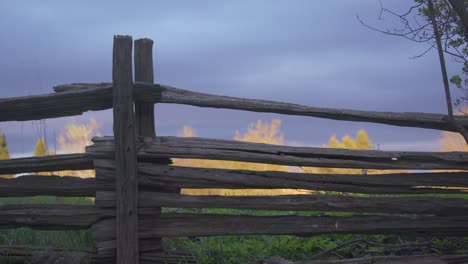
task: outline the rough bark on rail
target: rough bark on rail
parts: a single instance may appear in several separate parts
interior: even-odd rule
[[[84,154],[68,154],[54,155],[38,157],[16,158],[4,160],[0,160],[0,174],[10,174],[21,173],[38,172],[49,171],[72,170],[80,170],[93,169],[93,159],[103,155],[93,155],[82,153]]]
[[[163,214],[158,218],[152,217],[142,218],[139,225],[140,238],[163,237],[207,236],[228,235],[291,235],[310,236],[324,234],[350,234],[354,233],[365,234],[411,234],[447,236],[466,236],[468,232],[468,216],[452,216],[448,217],[420,216],[411,217],[395,216],[355,216],[337,217],[325,216],[321,217],[303,216],[263,216],[188,214]],[[93,227],[94,235],[99,240],[115,238],[115,219],[108,219],[100,222]]]
[[[368,198],[333,195],[291,195],[269,196],[196,196],[157,192],[141,192],[139,196],[139,207],[146,207],[198,208],[229,208],[253,210],[319,211],[332,212],[384,213],[387,214],[423,214],[446,215],[468,215],[468,200],[460,198],[411,197],[376,197]],[[115,192],[98,192],[96,199],[96,206],[101,207],[115,207]]]
[[[328,148],[283,146],[268,144],[244,142],[229,140],[210,139],[200,138],[164,137],[157,137],[156,139],[146,138],[139,142],[137,154],[139,158],[181,158],[227,160],[262,163],[296,166],[343,168],[378,169],[417,169],[421,170],[450,169],[468,170],[468,152],[431,152],[397,151],[355,150]],[[94,145],[87,147],[87,152],[112,156],[114,149],[113,137],[100,137],[93,139]]]
[[[141,188],[153,190],[160,188],[217,188],[240,189],[250,188],[263,189],[282,189],[286,188],[360,193],[379,194],[406,194],[429,193],[455,193],[466,192],[468,187],[468,173],[464,172],[452,173],[410,173],[363,175],[333,174],[314,174],[271,171],[256,171],[182,167],[142,162],[138,162],[139,183]],[[113,160],[95,160],[97,178],[101,181],[114,182],[115,178]]]
[[[202,107],[221,108],[292,115],[307,116],[337,120],[380,123],[390,125],[426,128],[458,132],[457,128],[450,122],[446,115],[438,114],[410,112],[388,112],[364,111],[345,109],[337,109],[313,107],[281,102],[240,98],[199,93],[163,85],[146,83],[135,83],[135,99],[140,101],[183,104]],[[112,107],[112,84],[108,83],[76,83],[78,84],[59,85],[54,88],[59,93],[25,97],[7,98],[0,99],[0,121],[8,121],[35,120],[56,117],[78,115],[91,110],[104,110]],[[455,117],[463,127],[468,128],[468,117]]]
[[[93,178],[84,178],[69,176],[41,176],[30,175],[9,179],[0,178],[0,197],[14,197],[37,196],[57,196],[80,197],[94,197],[97,191],[111,191],[115,190],[115,184],[109,183],[98,182]]]
[[[0,205],[0,228],[11,228],[28,227],[36,229],[51,230],[62,230],[83,229],[87,229],[100,220],[114,216],[115,216],[115,210],[109,210],[98,208],[93,206],[71,205],[46,205],[32,204],[30,205]]]

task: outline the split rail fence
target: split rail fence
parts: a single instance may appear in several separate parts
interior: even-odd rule
[[[356,233],[371,234],[396,233],[447,236],[468,236],[468,201],[461,198],[442,198],[431,196],[365,197],[329,195],[295,195],[252,197],[224,196],[192,196],[179,194],[181,188],[275,189],[286,188],[368,194],[444,194],[465,193],[468,189],[468,152],[429,152],[358,150],[284,146],[200,138],[158,137],[155,132],[154,103],[169,103],[304,116],[453,131],[458,128],[442,114],[377,112],[319,108],[287,103],[204,94],[153,83],[152,41],[148,39],[136,39],[134,54],[135,79],[132,75],[132,37],[115,35],[113,51],[113,83],[81,83],[55,86],[55,93],[33,96],[0,99],[0,121],[21,121],[77,115],[86,112],[113,108],[114,120],[114,137],[95,137],[93,145],[87,148],[86,153],[10,159],[0,161],[0,174],[32,173],[27,176],[0,180],[0,197],[49,196],[95,197],[95,204],[87,206],[69,205],[0,205],[0,229],[25,227],[44,230],[74,230],[91,229],[96,243],[95,251],[82,253],[95,263],[191,263],[192,259],[162,250],[162,237],[172,237],[263,234],[275,235],[286,234],[305,236],[324,234]],[[189,158],[240,161],[297,166],[380,169],[405,169],[423,172],[371,175],[322,174],[181,167],[171,165],[171,158]],[[300,210],[368,213],[365,215],[332,217],[304,216],[266,216],[171,213],[161,213],[161,207],[190,208],[226,208],[272,210]],[[97,178],[82,178],[62,176],[35,176],[35,172],[94,169]],[[18,247],[0,247],[0,255],[9,254],[11,258],[25,259],[33,257],[35,250]],[[468,130],[468,117],[457,117],[457,123]],[[459,172],[431,172],[431,170],[456,170]],[[68,253],[60,253],[61,259]]]

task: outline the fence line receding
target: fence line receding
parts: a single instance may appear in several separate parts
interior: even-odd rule
[[[84,252],[67,252],[56,249],[46,249],[52,258],[67,260],[72,253],[95,263],[193,263],[194,259],[185,253],[165,251],[161,238],[168,237],[231,235],[290,235],[311,236],[321,234],[392,234],[396,233],[445,236],[466,236],[468,232],[468,204],[466,199],[428,196],[415,196],[412,194],[463,194],[468,192],[468,155],[464,152],[379,151],[284,146],[213,139],[194,138],[160,137],[155,134],[154,103],[169,103],[313,117],[452,131],[459,131],[446,115],[425,113],[376,112],[312,107],[288,103],[205,94],[153,83],[152,39],[140,39],[134,41],[134,57],[135,77],[133,82],[132,69],[132,38],[127,36],[114,36],[113,83],[80,83],[55,86],[55,93],[32,96],[0,99],[0,121],[21,121],[77,115],[86,112],[113,108],[114,119],[114,137],[97,137],[84,153],[39,157],[18,158],[0,161],[0,174],[30,173],[26,176],[9,179],[0,178],[0,197],[57,196],[95,197],[95,205],[0,205],[0,229],[27,227],[40,230],[91,230],[96,244],[95,249]],[[394,170],[407,169],[408,173],[358,174],[350,175],[180,167],[171,165],[171,158],[211,159],[312,167],[349,168]],[[325,217],[314,216],[280,215],[264,216],[242,215],[163,213],[161,207],[190,208],[227,208],[256,210],[346,212],[363,213],[363,215]],[[181,188],[270,189],[298,189],[318,191],[308,195],[257,196],[192,196],[181,194]],[[30,260],[44,254],[45,249],[14,246],[10,247],[0,246],[0,256],[10,255],[15,260]],[[95,169],[97,178],[85,179],[68,176],[37,176],[36,172]],[[449,262],[468,260],[466,255],[442,257]],[[397,194],[401,196],[392,196],[334,195],[337,193],[366,194]],[[468,117],[456,117],[458,124],[468,130]]]

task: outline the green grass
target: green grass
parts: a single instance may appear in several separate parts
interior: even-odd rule
[[[249,236],[225,236],[203,237],[193,240],[186,238],[164,238],[166,248],[186,251],[192,253],[199,263],[217,263],[221,264],[226,263],[234,264],[241,263],[248,263],[256,260],[268,258],[272,256],[279,256],[292,260],[298,260],[307,259],[324,250],[333,248],[345,242],[356,239],[365,239],[381,243],[388,243],[399,244],[401,239],[407,242],[414,242],[429,239],[424,237],[398,237],[394,235],[323,235],[311,237],[254,235]],[[21,245],[62,248],[68,250],[88,250],[93,248],[95,244],[91,237],[91,231],[39,231],[26,228],[0,230],[0,245]],[[270,215],[293,215],[316,216],[320,215],[339,216],[355,215],[354,213],[336,212],[284,211],[250,210],[224,209],[182,209],[180,213],[195,213],[269,216]],[[85,198],[39,197],[27,197],[23,198],[0,198],[0,204],[65,204],[86,205],[93,204],[92,200]],[[458,253],[468,250],[468,239],[462,238],[460,239],[437,239],[433,242],[443,254]],[[364,256],[369,255],[368,250],[381,250],[383,249],[362,244],[338,250],[337,254],[347,258]],[[334,254],[329,254],[324,258],[339,258]],[[175,208],[164,208],[164,211],[171,211]],[[459,197],[468,198],[464,195]]]
[[[51,231],[33,230],[29,228],[18,228],[16,229],[6,229],[0,230],[0,245],[13,245],[28,246],[51,247],[59,248],[69,250],[85,250],[93,248],[95,244],[91,237],[91,232],[88,230],[66,231]],[[93,201],[87,198],[69,197],[50,197],[43,196],[39,197],[4,198],[0,198],[0,204],[60,204],[83,205],[88,205],[93,204]]]
[[[216,264],[227,264],[250,263],[256,260],[265,259],[274,256],[279,256],[291,260],[303,260],[308,259],[324,250],[333,248],[345,242],[358,239],[363,239],[384,244],[399,244],[403,241],[407,243],[411,243],[429,240],[431,237],[385,235],[341,235],[322,235],[310,237],[303,237],[283,235],[274,236],[266,235],[230,236],[201,237],[196,239],[180,238],[170,238],[164,239],[167,249],[176,249],[191,252],[199,263]],[[331,216],[344,216],[357,215],[356,213],[340,212],[283,211],[248,210],[226,209],[182,209],[180,213],[190,213],[246,215],[257,215],[261,216],[278,215]],[[468,238],[454,238],[450,239],[435,239],[432,244],[436,246],[444,254],[466,253],[468,249]],[[322,258],[337,259],[339,255],[346,258],[353,258],[369,256],[368,250],[380,250],[384,248],[372,246],[362,243],[337,251],[338,255],[332,254],[327,255]],[[165,208],[165,211],[171,211],[175,208]]]

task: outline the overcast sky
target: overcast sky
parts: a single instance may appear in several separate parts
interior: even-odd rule
[[[114,34],[132,35],[134,39],[145,37],[154,39],[155,82],[180,88],[224,95],[291,102],[312,106],[383,111],[408,111],[446,113],[440,68],[435,50],[418,59],[409,58],[426,50],[427,45],[414,43],[400,38],[384,35],[363,27],[357,19],[357,14],[368,23],[386,29],[396,25],[392,19],[378,20],[380,8],[378,0],[328,1],[294,0],[186,1],[40,1],[2,1],[0,5],[1,58],[0,63],[0,98],[50,93],[54,85],[77,82],[98,82],[111,81],[112,43]],[[199,136],[232,139],[236,130],[244,131],[248,125],[259,119],[267,121],[277,117],[283,121],[282,128],[288,144],[323,145],[333,133],[340,137],[346,134],[354,135],[361,128],[367,131],[374,144],[385,150],[407,149],[437,150],[440,131],[359,123],[228,110],[218,110],[177,105],[156,105],[156,125],[158,135],[178,135],[183,125],[192,125]],[[10,151],[14,156],[30,153],[40,133],[39,121],[1,123],[0,128],[6,135]],[[63,126],[72,120],[81,121],[94,117],[102,124],[103,134],[112,134],[112,117],[110,111],[87,112],[82,117],[49,119],[44,122],[49,143],[53,146],[53,136],[59,134]],[[398,11],[405,11],[413,1],[382,1],[388,7]],[[459,67],[449,59],[449,69],[453,72]]]

